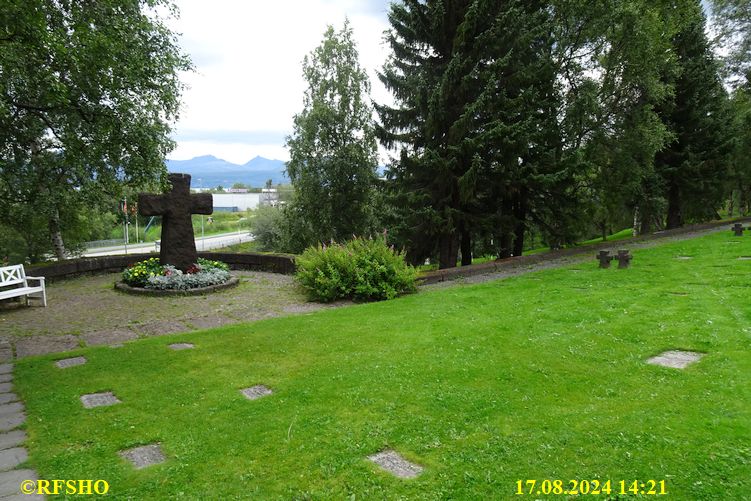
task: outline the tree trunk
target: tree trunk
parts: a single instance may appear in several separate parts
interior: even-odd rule
[[[739,201],[738,205],[739,211],[741,216],[745,216],[747,213],[747,202],[748,204],[747,190],[741,186],[739,190]]]
[[[671,181],[669,188],[668,197],[667,222],[666,229],[673,229],[683,226],[683,221],[681,211],[681,197],[679,188],[675,182]]]
[[[472,265],[472,260],[471,234],[464,223],[461,226],[461,265],[463,266]]]
[[[457,260],[458,244],[456,236],[454,233],[449,233],[443,234],[439,237],[439,269],[454,268],[457,264]]]
[[[55,209],[49,221],[49,226],[50,234],[55,254],[58,260],[65,260],[65,247],[60,228],[59,213],[57,209]]]
[[[513,247],[513,256],[521,256],[523,252],[526,227],[527,203],[527,194],[525,188],[521,192],[517,201],[514,213],[516,219],[516,223],[514,231],[515,237]]]
[[[636,237],[641,234],[641,230],[640,213],[639,207],[638,205],[634,207],[634,211],[632,231],[632,236]]]
[[[735,190],[731,190],[728,207],[728,217],[733,218],[734,208],[735,194]]]

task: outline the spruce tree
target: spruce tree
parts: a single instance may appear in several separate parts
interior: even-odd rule
[[[705,19],[699,0],[688,2],[683,11],[682,27],[673,40],[677,64],[677,73],[673,82],[675,90],[674,98],[658,109],[661,118],[673,135],[673,140],[656,156],[655,169],[664,184],[664,195],[667,202],[666,227],[670,229],[682,226],[686,220],[700,220],[715,217],[717,209],[723,200],[725,182],[727,175],[727,161],[731,146],[727,97],[719,76],[718,66],[713,56],[705,32]]]

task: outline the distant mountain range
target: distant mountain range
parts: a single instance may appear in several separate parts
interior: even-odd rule
[[[195,188],[202,187],[206,188],[219,186],[230,187],[235,183],[241,183],[255,187],[263,187],[268,179],[271,179],[274,185],[282,183],[289,183],[289,178],[284,174],[285,162],[278,160],[272,160],[257,156],[241,166],[209,155],[192,158],[188,160],[166,160],[166,165],[169,172],[187,173],[191,175],[191,187]]]

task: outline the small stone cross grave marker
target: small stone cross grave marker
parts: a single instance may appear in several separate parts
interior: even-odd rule
[[[731,228],[734,232],[734,236],[743,236],[743,233],[744,229],[741,223],[735,223],[735,225]]]
[[[604,250],[600,250],[596,257],[599,261],[599,268],[609,268],[614,257],[609,253],[611,252]]]
[[[213,210],[213,204],[212,195],[206,193],[190,194],[190,175],[186,174],[173,173],[168,175],[172,188],[171,192],[161,195],[140,193],[138,199],[139,213],[144,216],[162,216],[162,227],[160,251],[160,261],[162,265],[170,264],[184,272],[192,265],[197,262],[197,254],[191,216],[193,214],[211,214]]]
[[[629,250],[619,250],[616,259],[618,260],[619,264],[618,268],[623,269],[629,267],[633,256],[629,254]]]

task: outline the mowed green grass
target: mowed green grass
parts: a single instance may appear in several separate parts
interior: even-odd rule
[[[395,300],[128,343],[123,348],[80,349],[88,364],[60,371],[52,363],[62,355],[20,360],[15,369],[16,390],[27,403],[30,462],[44,479],[106,479],[113,499],[563,499],[567,496],[514,495],[518,479],[612,479],[614,497],[618,480],[666,480],[668,495],[647,497],[680,500],[749,499],[751,483],[751,262],[736,259],[751,254],[751,237],[733,237],[727,232],[636,252],[631,270],[597,269],[595,262],[483,284],[428,291]],[[366,456],[391,447],[426,469],[416,480],[401,480],[379,470]],[[136,471],[117,454],[120,450],[158,441],[169,459],[163,464]],[[682,371],[645,364],[647,358],[668,349],[688,349],[707,353],[700,362]],[[89,410],[82,408],[80,394],[112,390],[123,403]],[[267,384],[275,394],[248,402],[238,390],[257,384]],[[177,341],[196,343],[194,350],[170,351],[166,345]]]

